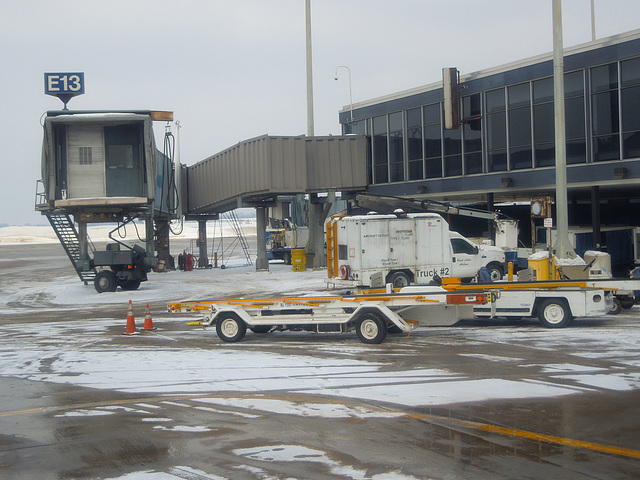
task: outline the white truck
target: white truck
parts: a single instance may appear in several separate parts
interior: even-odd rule
[[[456,232],[450,231],[448,223],[440,215],[431,213],[417,213],[400,215],[372,215],[333,217],[327,224],[327,253],[329,281],[338,285],[381,287],[390,283],[395,288],[402,288],[412,283],[427,284],[436,277],[450,277],[473,278],[482,267],[487,267],[493,281],[501,279],[505,272],[505,252],[500,248],[487,245],[477,245]]]

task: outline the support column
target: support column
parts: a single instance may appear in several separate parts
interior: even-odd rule
[[[267,220],[266,222],[267,211],[266,207],[256,207],[257,252],[256,267],[256,271],[269,271],[269,264],[266,249],[266,232]]]
[[[207,254],[207,233],[206,228],[207,220],[198,220],[198,243],[199,251],[198,268],[208,268],[209,264],[209,260]]]
[[[84,267],[89,265],[88,248],[87,222],[78,221],[78,233],[80,246],[79,259],[76,269],[80,268],[81,271],[86,270],[90,270]]]
[[[168,270],[175,270],[175,263],[173,258],[170,253],[169,232],[170,234],[169,221],[166,219],[158,219],[155,223],[155,248],[159,261],[164,261],[165,269]]]
[[[591,211],[593,231],[593,245],[596,250],[600,250],[602,241],[601,236],[600,202],[600,195],[598,186],[591,186]]]

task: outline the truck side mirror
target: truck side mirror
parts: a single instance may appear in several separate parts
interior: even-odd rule
[[[474,246],[473,249],[473,254],[475,255],[479,254],[479,248],[478,246]]]

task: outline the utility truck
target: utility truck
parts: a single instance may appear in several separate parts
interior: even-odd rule
[[[333,217],[327,225],[328,280],[336,285],[381,287],[391,283],[395,289],[414,284],[427,284],[436,278],[455,277],[472,279],[483,266],[489,270],[492,280],[501,279],[505,272],[505,252],[500,248],[488,245],[477,245],[459,234],[449,230],[449,225],[440,215],[431,213],[416,213],[412,214],[388,215],[375,214],[355,216]]]

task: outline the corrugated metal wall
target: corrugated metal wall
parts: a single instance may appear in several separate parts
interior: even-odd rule
[[[245,141],[187,168],[188,202],[188,213],[214,213],[238,207],[239,200],[252,201],[265,199],[281,194],[315,193],[332,190],[339,191],[361,190],[366,187],[366,140],[365,136],[295,137],[281,137],[263,136]]]

